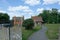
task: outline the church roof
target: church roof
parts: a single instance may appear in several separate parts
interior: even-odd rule
[[[32,19],[35,21],[39,21],[43,22],[43,20],[41,16],[40,17],[36,16],[32,16]]]

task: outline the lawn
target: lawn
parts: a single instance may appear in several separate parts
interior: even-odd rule
[[[49,39],[49,40],[53,40],[58,39],[59,27],[60,24],[46,24],[46,25],[48,29],[46,33]]]
[[[41,28],[42,27],[38,26],[36,27],[32,30],[24,30],[26,29],[22,28],[22,40],[27,40],[29,36],[33,35],[31,34],[41,29]]]

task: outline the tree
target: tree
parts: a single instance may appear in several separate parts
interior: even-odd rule
[[[42,16],[43,20],[45,23],[59,23],[59,20],[60,20],[60,13],[58,12],[58,9],[55,8],[52,8],[52,10],[43,10],[43,12],[38,15],[38,16]],[[59,14],[58,13],[59,13]]]
[[[9,15],[6,13],[0,13],[0,24],[9,23],[9,19],[10,19]]]
[[[26,19],[25,21],[24,19],[23,26],[24,27],[26,28],[24,29],[33,29],[34,25],[34,23],[32,19]]]
[[[52,8],[51,14],[52,18],[52,22],[55,23],[57,23],[57,20],[58,16],[57,18],[58,14],[58,9],[54,8]]]
[[[57,17],[58,17],[58,23],[60,23],[60,11]]]
[[[49,17],[49,12],[51,11],[47,10],[42,10],[44,11],[37,16],[42,16],[44,22],[46,23],[50,22],[48,21]]]

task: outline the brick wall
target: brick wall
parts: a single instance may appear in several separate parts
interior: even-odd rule
[[[13,17],[14,24],[15,25],[13,26],[18,25],[22,26],[22,25],[24,18],[25,17]]]

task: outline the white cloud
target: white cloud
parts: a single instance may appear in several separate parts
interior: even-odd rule
[[[7,13],[10,17],[11,20],[13,16],[22,16],[20,14],[16,14],[19,12],[12,12],[0,10],[0,13]]]
[[[59,4],[60,6],[60,1]]]
[[[60,9],[57,11],[60,12]]]
[[[50,4],[58,3],[60,1],[58,0],[43,0],[43,4],[47,4],[45,5]]]
[[[27,6],[17,6],[15,7],[9,6],[8,10],[10,11],[14,11],[25,10],[29,9],[29,7]]]
[[[11,6],[7,9],[10,11],[14,11],[12,12],[16,11],[14,12],[18,11],[26,13],[30,14],[29,13],[31,14],[33,11],[28,7],[30,6],[21,6],[11,7]]]
[[[0,10],[0,13],[6,13],[6,11]]]
[[[38,8],[37,11],[37,13],[43,13],[41,12],[45,9],[43,8]]]
[[[41,3],[40,0],[25,0],[25,3],[31,5],[32,6],[37,5]]]
[[[11,17],[18,16],[16,17],[20,16],[18,17],[23,16],[21,13],[17,12],[8,12],[8,14],[10,17],[11,20],[13,18]]]
[[[59,1],[58,3],[60,6],[60,0],[57,1]]]
[[[33,13],[28,13],[30,14],[26,13],[16,12],[8,12],[9,16],[10,14],[10,19],[12,19],[12,17],[16,16],[19,17],[17,16],[21,17],[19,16],[24,16],[25,19],[30,18]]]
[[[19,11],[28,13],[33,12],[29,7],[30,6],[21,6],[11,7],[11,6],[7,9],[10,11]]]
[[[26,18],[28,17],[29,18],[29,16],[28,15],[32,15],[33,14],[33,11],[29,8],[29,6],[22,6],[20,5],[20,6],[12,7],[11,5],[8,9],[8,13],[9,13],[9,15],[11,16],[11,18],[16,15],[16,16],[21,16],[21,15],[24,15]],[[27,17],[26,17],[27,14]]]
[[[43,10],[52,10],[52,9],[48,7],[46,8],[38,8],[36,12],[37,14],[37,15],[43,12]]]

